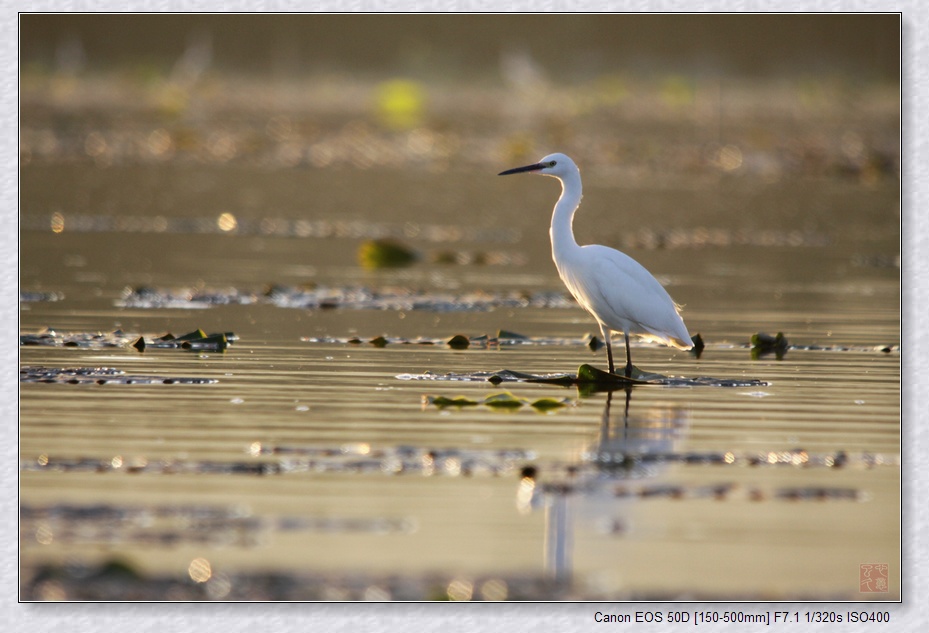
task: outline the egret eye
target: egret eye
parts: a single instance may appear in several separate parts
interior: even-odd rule
[[[549,162],[549,167],[553,167],[558,163],[554,160],[553,160]]]

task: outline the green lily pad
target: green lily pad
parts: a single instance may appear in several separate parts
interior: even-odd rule
[[[529,404],[538,411],[549,411],[567,406],[571,403],[568,399],[540,398]]]
[[[529,406],[540,412],[546,412],[570,405],[572,401],[566,398],[561,399],[553,398],[540,398],[530,402],[528,399],[518,397],[510,392],[501,392],[487,397],[480,401],[475,401],[462,396],[451,398],[443,396],[423,396],[423,402],[442,408],[453,406],[473,406],[481,404],[494,409],[507,410],[513,410]]]
[[[416,261],[417,255],[413,250],[393,240],[385,239],[363,241],[358,251],[358,259],[360,264],[367,269],[394,268],[407,266]]]
[[[501,393],[489,396],[482,402],[487,406],[494,408],[501,408],[514,409],[522,407],[526,402],[526,401],[513,395],[511,392],[502,392]]]
[[[443,396],[424,396],[427,402],[440,408],[451,406],[455,406],[459,407],[464,406],[477,406],[479,403],[462,396],[454,398],[450,398]]]

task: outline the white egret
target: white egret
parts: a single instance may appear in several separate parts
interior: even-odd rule
[[[692,340],[679,313],[680,309],[660,283],[638,262],[620,251],[601,245],[578,246],[572,230],[573,219],[582,197],[582,187],[579,169],[570,157],[555,152],[543,158],[537,163],[504,171],[500,175],[528,172],[557,178],[562,183],[562,193],[554,207],[550,232],[553,259],[561,279],[574,297],[598,322],[607,350],[610,373],[615,373],[610,340],[613,332],[622,332],[625,340],[626,358],[625,377],[631,377],[632,367],[629,338],[630,334],[685,350],[692,348]]]

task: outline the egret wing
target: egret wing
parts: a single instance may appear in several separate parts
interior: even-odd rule
[[[684,349],[691,347],[690,337],[679,314],[679,309],[665,289],[644,267],[631,257],[617,250],[597,245],[583,246],[580,252],[581,257],[572,268],[571,281],[566,283],[581,303],[600,321],[613,330],[625,331]]]

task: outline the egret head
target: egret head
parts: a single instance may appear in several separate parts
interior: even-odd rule
[[[578,169],[572,159],[564,154],[558,153],[554,153],[546,156],[536,163],[504,171],[497,175],[507,175],[525,172],[534,173],[561,178],[572,173],[577,173]]]

